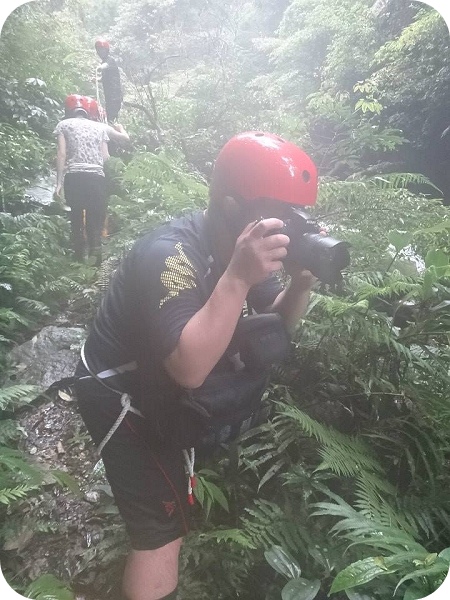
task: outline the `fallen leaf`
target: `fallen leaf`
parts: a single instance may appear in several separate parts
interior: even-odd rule
[[[67,393],[60,390],[58,392],[58,396],[63,400],[68,402],[73,401],[73,397],[68,394]]]

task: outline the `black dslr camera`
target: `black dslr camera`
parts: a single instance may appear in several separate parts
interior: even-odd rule
[[[337,284],[342,278],[341,270],[348,266],[350,262],[349,248],[350,244],[328,236],[321,235],[319,226],[309,215],[296,208],[292,208],[291,218],[285,220],[285,225],[279,233],[284,233],[291,239],[287,249],[287,256],[284,262],[294,262],[308,270],[324,284]]]

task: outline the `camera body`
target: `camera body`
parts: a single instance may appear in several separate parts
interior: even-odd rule
[[[308,270],[323,283],[330,284],[335,284],[342,280],[341,271],[350,264],[349,243],[321,234],[321,229],[313,219],[306,213],[296,208],[292,208],[291,218],[284,220],[284,226],[280,232],[285,234],[291,239],[287,249],[287,255],[285,262],[295,263]]]

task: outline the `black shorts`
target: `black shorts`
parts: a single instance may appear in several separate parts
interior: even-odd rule
[[[96,173],[80,172],[67,172],[64,178],[64,195],[66,204],[73,208],[97,210],[100,212],[106,210],[107,200],[107,190],[105,177]]]
[[[189,528],[188,482],[182,450],[166,448],[160,450],[154,449],[146,431],[145,419],[129,411],[121,424],[103,449],[102,456],[107,478],[110,484],[117,506],[126,526],[131,542],[132,548],[136,550],[149,550],[159,548],[187,533]],[[108,433],[121,411],[120,396],[110,391],[91,377],[76,378],[75,389],[81,415],[97,447]],[[77,375],[84,374],[80,366],[77,370]]]

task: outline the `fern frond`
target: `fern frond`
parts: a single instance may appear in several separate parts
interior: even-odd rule
[[[28,310],[36,313],[43,316],[47,316],[51,314],[48,306],[44,303],[40,301],[34,299],[26,298],[21,296],[17,296],[16,300],[19,304],[23,306]]]
[[[393,189],[402,189],[412,185],[427,185],[436,190],[438,194],[442,194],[442,191],[435,185],[432,182],[428,177],[418,173],[389,173],[367,179],[367,183],[370,187],[372,185],[382,190]]]
[[[20,426],[16,420],[10,419],[5,419],[0,421],[0,445],[8,445],[8,443],[19,438],[21,434],[24,434],[24,429]]]
[[[324,470],[329,469],[338,475],[357,476],[363,471],[376,472],[384,472],[381,466],[372,453],[370,447],[360,439],[345,435],[316,421],[294,406],[280,405],[279,413],[273,420],[275,427],[282,427],[285,419],[292,421],[305,433],[310,437],[314,437],[324,447],[318,450],[323,461],[316,470]]]
[[[253,506],[245,509],[248,516],[242,518],[242,526],[246,536],[259,548],[269,549],[273,544],[280,544],[287,550],[295,554],[299,551],[307,553],[308,544],[311,543],[308,533],[303,523],[296,523],[286,516],[277,504],[264,500],[256,500]]]
[[[10,448],[6,446],[0,446],[0,470],[7,470],[19,476],[22,480],[27,479],[32,482],[38,483],[42,481],[43,475],[40,470],[27,463],[22,452],[18,450]]]
[[[247,549],[254,550],[258,547],[249,539],[247,534],[240,529],[216,529],[210,532],[200,534],[200,537],[205,540],[210,539],[215,539],[218,543],[223,542],[230,542]]]
[[[33,485],[27,485],[23,484],[12,488],[0,488],[0,503],[5,505],[9,505],[18,500],[24,498],[32,491],[39,489],[39,486]]]
[[[24,404],[34,399],[38,391],[38,387],[36,386],[25,384],[19,384],[1,388],[0,389],[0,410],[6,410],[14,408],[22,404]]]
[[[10,309],[0,308],[0,326],[6,327],[10,327],[17,323],[25,326],[29,326],[29,320],[15,311]]]
[[[355,506],[363,517],[375,521],[385,528],[397,528],[405,531],[412,536],[417,537],[419,533],[416,523],[409,521],[407,517],[402,510],[400,510],[396,501],[396,492],[395,488],[379,477],[374,477],[364,472],[356,481],[356,497]]]

